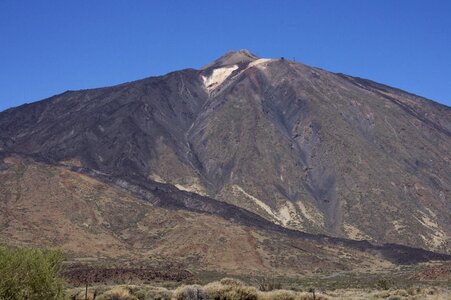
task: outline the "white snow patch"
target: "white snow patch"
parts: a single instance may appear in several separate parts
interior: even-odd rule
[[[234,70],[238,69],[237,65],[227,67],[219,68],[213,70],[211,75],[207,77],[208,76],[202,76],[206,89],[210,92],[222,84],[231,74]]]

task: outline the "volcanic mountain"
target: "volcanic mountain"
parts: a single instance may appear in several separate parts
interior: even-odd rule
[[[332,252],[340,251],[362,259],[371,255],[394,262],[400,253],[415,253],[414,258],[437,255],[409,246],[449,254],[451,235],[451,149],[451,108],[406,92],[368,80],[329,72],[285,59],[259,58],[247,50],[230,52],[198,70],[188,69],[105,88],[66,92],[41,101],[0,112],[0,170],[1,239],[5,241],[64,245],[66,250],[83,252],[76,242],[93,241],[88,254],[110,255],[115,248],[117,255],[134,252],[186,257],[211,263],[220,257],[229,259],[222,266],[233,266],[245,252],[256,265],[274,266],[281,262],[267,262],[285,253],[284,267],[290,265],[288,256],[295,261],[304,255],[314,257],[319,248],[325,265],[337,267]],[[233,238],[235,247],[229,256],[223,256],[223,243],[230,243]],[[350,240],[366,240],[376,244],[393,243],[405,246],[378,246]]]

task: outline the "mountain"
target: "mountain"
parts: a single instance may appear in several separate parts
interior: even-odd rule
[[[286,239],[309,244],[309,256],[318,251],[320,243],[331,243],[331,249],[339,245],[350,255],[368,255],[363,248],[396,256],[398,246],[379,248],[368,243],[347,240],[366,240],[376,244],[399,244],[449,254],[451,235],[451,167],[451,108],[421,97],[364,79],[329,72],[284,59],[259,58],[247,50],[229,52],[199,70],[188,69],[105,88],[66,92],[41,101],[0,112],[0,175],[2,179],[2,240],[30,242],[46,227],[50,234],[41,237],[45,243],[63,243],[68,250],[85,238],[96,244],[101,235],[123,253],[133,250],[142,254],[157,251],[169,253],[178,236],[204,239],[210,233],[230,227],[224,241],[231,239],[236,231],[244,233],[235,250],[259,248],[255,257],[279,257],[282,252],[288,257],[292,247],[280,242],[280,249],[262,250],[263,241]],[[194,242],[199,257],[221,253],[219,240],[210,243]],[[258,232],[260,244],[245,238],[244,232]],[[74,238],[68,231],[72,223],[81,229]],[[101,250],[94,246],[90,255],[97,251],[111,255],[110,247]],[[146,226],[162,226],[162,231],[147,232]],[[154,214],[162,223],[143,219]],[[38,208],[42,203],[47,207],[45,217]],[[74,177],[71,184],[65,183],[67,174]],[[27,175],[28,170],[36,170],[40,175]],[[136,215],[125,217],[134,206]],[[154,242],[162,243],[162,249],[156,250]],[[110,213],[111,220],[106,223],[104,214]],[[28,214],[36,218],[35,223],[27,219]],[[19,218],[14,217],[18,212],[26,214]],[[322,256],[334,261],[329,253]],[[421,251],[405,247],[404,251]],[[175,225],[180,231],[168,229]],[[219,233],[209,238],[221,238]]]

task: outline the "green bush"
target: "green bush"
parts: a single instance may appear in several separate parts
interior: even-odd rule
[[[0,299],[15,300],[30,300],[53,299],[55,300],[64,299],[64,294],[63,290],[64,282],[58,275],[63,261],[63,255],[61,251],[46,250],[27,248],[16,248],[0,246]]]

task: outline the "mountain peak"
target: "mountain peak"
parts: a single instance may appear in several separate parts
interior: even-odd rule
[[[213,67],[219,67],[236,64],[252,62],[258,59],[259,58],[248,50],[244,49],[237,51],[229,51],[222,56],[215,60],[214,62],[202,67],[203,70],[206,69]]]

